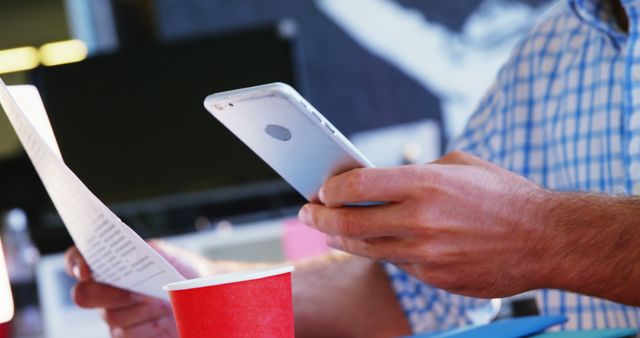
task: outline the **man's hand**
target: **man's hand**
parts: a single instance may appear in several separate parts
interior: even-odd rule
[[[104,319],[109,326],[113,337],[134,337],[138,338],[149,337],[159,338],[170,337],[178,337],[177,330],[170,304],[164,301],[98,283],[92,277],[90,269],[76,248],[72,247],[65,253],[65,267],[67,272],[78,280],[78,284],[72,289],[72,297],[75,303],[84,308],[100,308]],[[182,274],[188,278],[192,278],[229,271],[233,263],[223,264],[225,263],[215,264],[197,255],[161,242],[151,242],[150,244]]]
[[[296,337],[386,337],[408,335],[410,331],[406,320],[390,286],[388,277],[380,265],[362,258],[340,254],[331,254],[298,264],[292,278]],[[94,282],[89,268],[76,248],[70,248],[65,255],[67,273],[80,280],[71,293],[76,304],[86,308],[100,308],[114,337],[142,338],[147,337],[179,337],[169,303]],[[158,242],[152,242],[152,246],[186,277],[191,278],[226,272],[265,267],[265,264],[221,261],[212,262],[187,251]]]
[[[552,193],[513,173],[467,154],[454,152],[432,164],[407,166],[390,169],[356,169],[329,179],[321,189],[319,197],[324,205],[309,204],[301,209],[299,216],[302,221],[328,234],[328,245],[354,254],[395,263],[408,272],[427,283],[459,294],[481,297],[493,297],[506,296],[541,287],[548,267],[549,244],[554,233],[540,224],[548,209],[546,201]],[[346,204],[384,200],[385,205],[365,207],[342,207]]]

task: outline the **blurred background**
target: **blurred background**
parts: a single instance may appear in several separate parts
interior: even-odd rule
[[[322,237],[295,222],[295,213],[304,200],[205,111],[201,102],[210,93],[278,81],[291,84],[380,167],[425,162],[437,158],[461,130],[511,50],[535,19],[552,4],[547,0],[454,0],[446,1],[394,0],[233,0],[40,0],[18,1],[0,0],[0,77],[8,84],[34,84],[41,93],[65,161],[90,189],[143,238],[161,238],[217,259],[267,260],[298,259],[326,251]],[[0,114],[0,231],[17,309],[13,322],[0,327],[0,337],[108,337],[107,331],[95,312],[76,309],[68,297],[72,281],[63,273],[61,254],[72,242],[4,114]]]

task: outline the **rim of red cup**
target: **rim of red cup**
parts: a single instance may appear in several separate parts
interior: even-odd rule
[[[193,279],[171,283],[164,286],[162,290],[169,291],[177,291],[198,288],[220,285],[265,278],[287,273],[294,271],[294,267],[289,265],[287,266],[283,266],[259,269],[234,272]]]

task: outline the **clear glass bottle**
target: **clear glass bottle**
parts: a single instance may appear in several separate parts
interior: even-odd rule
[[[40,255],[29,234],[27,217],[24,211],[20,209],[13,209],[3,215],[2,239],[6,262],[15,304],[15,316],[11,323],[13,337],[29,338],[40,337],[42,333],[42,327],[41,316],[38,305],[36,281],[36,268]]]

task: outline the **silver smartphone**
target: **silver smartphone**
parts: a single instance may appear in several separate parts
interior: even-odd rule
[[[317,194],[324,181],[334,175],[359,167],[373,167],[372,163],[363,156],[347,138],[343,135],[293,88],[283,83],[275,83],[213,94],[206,98],[204,104],[206,109],[309,201],[317,202]]]

